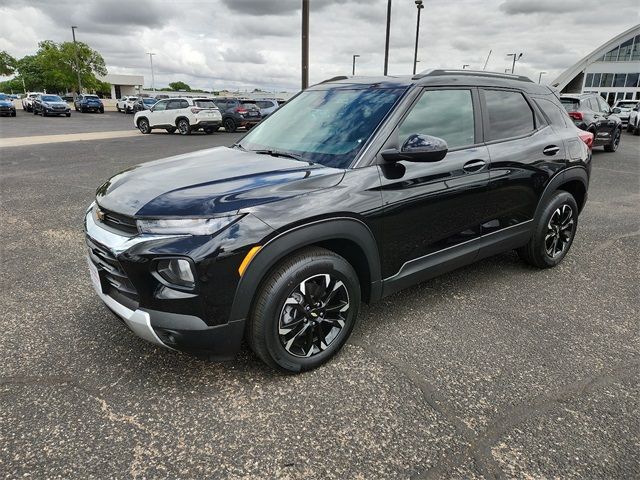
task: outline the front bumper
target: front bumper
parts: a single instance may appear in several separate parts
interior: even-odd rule
[[[216,360],[228,360],[233,358],[239,349],[244,330],[244,320],[229,321],[218,325],[209,325],[202,319],[195,315],[156,310],[147,306],[141,298],[139,303],[127,306],[110,294],[108,284],[105,280],[105,272],[100,272],[100,266],[95,264],[90,255],[88,261],[92,284],[100,299],[119,317],[133,333],[147,341],[166,348],[196,354],[205,354],[208,358]],[[90,244],[99,245],[113,254],[114,258],[121,258],[133,250],[138,249],[148,242],[155,242],[172,238],[172,236],[146,235],[126,236],[115,233],[100,226],[94,218],[94,211],[90,208],[85,217],[85,230]],[[173,238],[185,237],[181,235]]]

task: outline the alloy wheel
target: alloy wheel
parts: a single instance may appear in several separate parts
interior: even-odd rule
[[[148,133],[149,129],[149,125],[147,121],[145,119],[141,119],[138,123],[139,130],[144,134]]]
[[[614,135],[613,145],[613,149],[614,151],[617,150],[618,147],[620,142],[621,136],[621,129],[617,129]]]
[[[289,295],[285,302],[280,315],[278,327],[278,332],[281,343],[287,352],[296,357],[311,357],[324,351],[333,343],[345,327],[350,306],[348,290],[342,281],[328,274],[321,274],[308,278],[300,283]]]
[[[573,210],[569,205],[565,204],[557,208],[553,213],[548,223],[547,232],[545,236],[545,248],[546,252],[551,258],[555,258],[565,253],[573,237],[575,228],[575,222],[573,216]]]
[[[178,124],[178,128],[179,128],[181,134],[185,135],[189,133],[189,123],[185,120],[180,120]]]

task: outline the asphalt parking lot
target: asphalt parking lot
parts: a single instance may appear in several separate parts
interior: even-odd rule
[[[133,164],[216,145],[230,145],[243,134],[181,135],[162,134],[0,149],[0,229],[2,334],[0,338],[0,475],[10,478],[353,478],[632,478],[640,472],[640,296],[638,280],[640,221],[640,138],[625,133],[618,153],[594,152],[592,184],[572,250],[560,267],[542,272],[523,265],[513,253],[503,254],[411,288],[362,311],[360,325],[343,351],[325,367],[299,376],[284,376],[269,370],[246,347],[234,362],[217,364],[163,350],[134,337],[95,297],[87,273],[81,218],[97,186],[110,175]],[[132,129],[131,116],[113,113],[44,119],[19,112],[17,118],[0,118],[1,137],[62,133],[59,126],[70,120],[80,132]]]

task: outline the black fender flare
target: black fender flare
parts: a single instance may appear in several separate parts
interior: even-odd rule
[[[589,176],[586,168],[580,166],[576,166],[565,169],[554,176],[549,182],[545,188],[538,202],[533,221],[538,222],[544,208],[552,194],[558,190],[562,185],[572,181],[578,181],[582,183],[586,192],[588,190],[589,180]]]
[[[345,217],[321,220],[295,227],[279,234],[267,242],[250,262],[237,287],[230,315],[230,321],[247,319],[250,312],[254,296],[265,276],[276,263],[292,252],[309,245],[324,241],[342,239],[353,242],[359,246],[365,254],[368,264],[371,283],[371,301],[379,299],[381,295],[381,264],[378,250],[374,235],[366,224],[358,219]]]

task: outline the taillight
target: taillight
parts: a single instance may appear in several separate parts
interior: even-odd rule
[[[247,109],[243,107],[237,107],[235,111],[238,113],[247,113]]]
[[[592,149],[594,137],[593,133],[587,131],[581,130],[580,130],[578,134],[581,140],[586,144],[589,149]]]
[[[572,119],[581,121],[583,120],[583,116],[582,112],[569,112],[568,114]]]
[[[194,107],[190,109],[192,113],[196,114],[204,109],[200,108]]]

